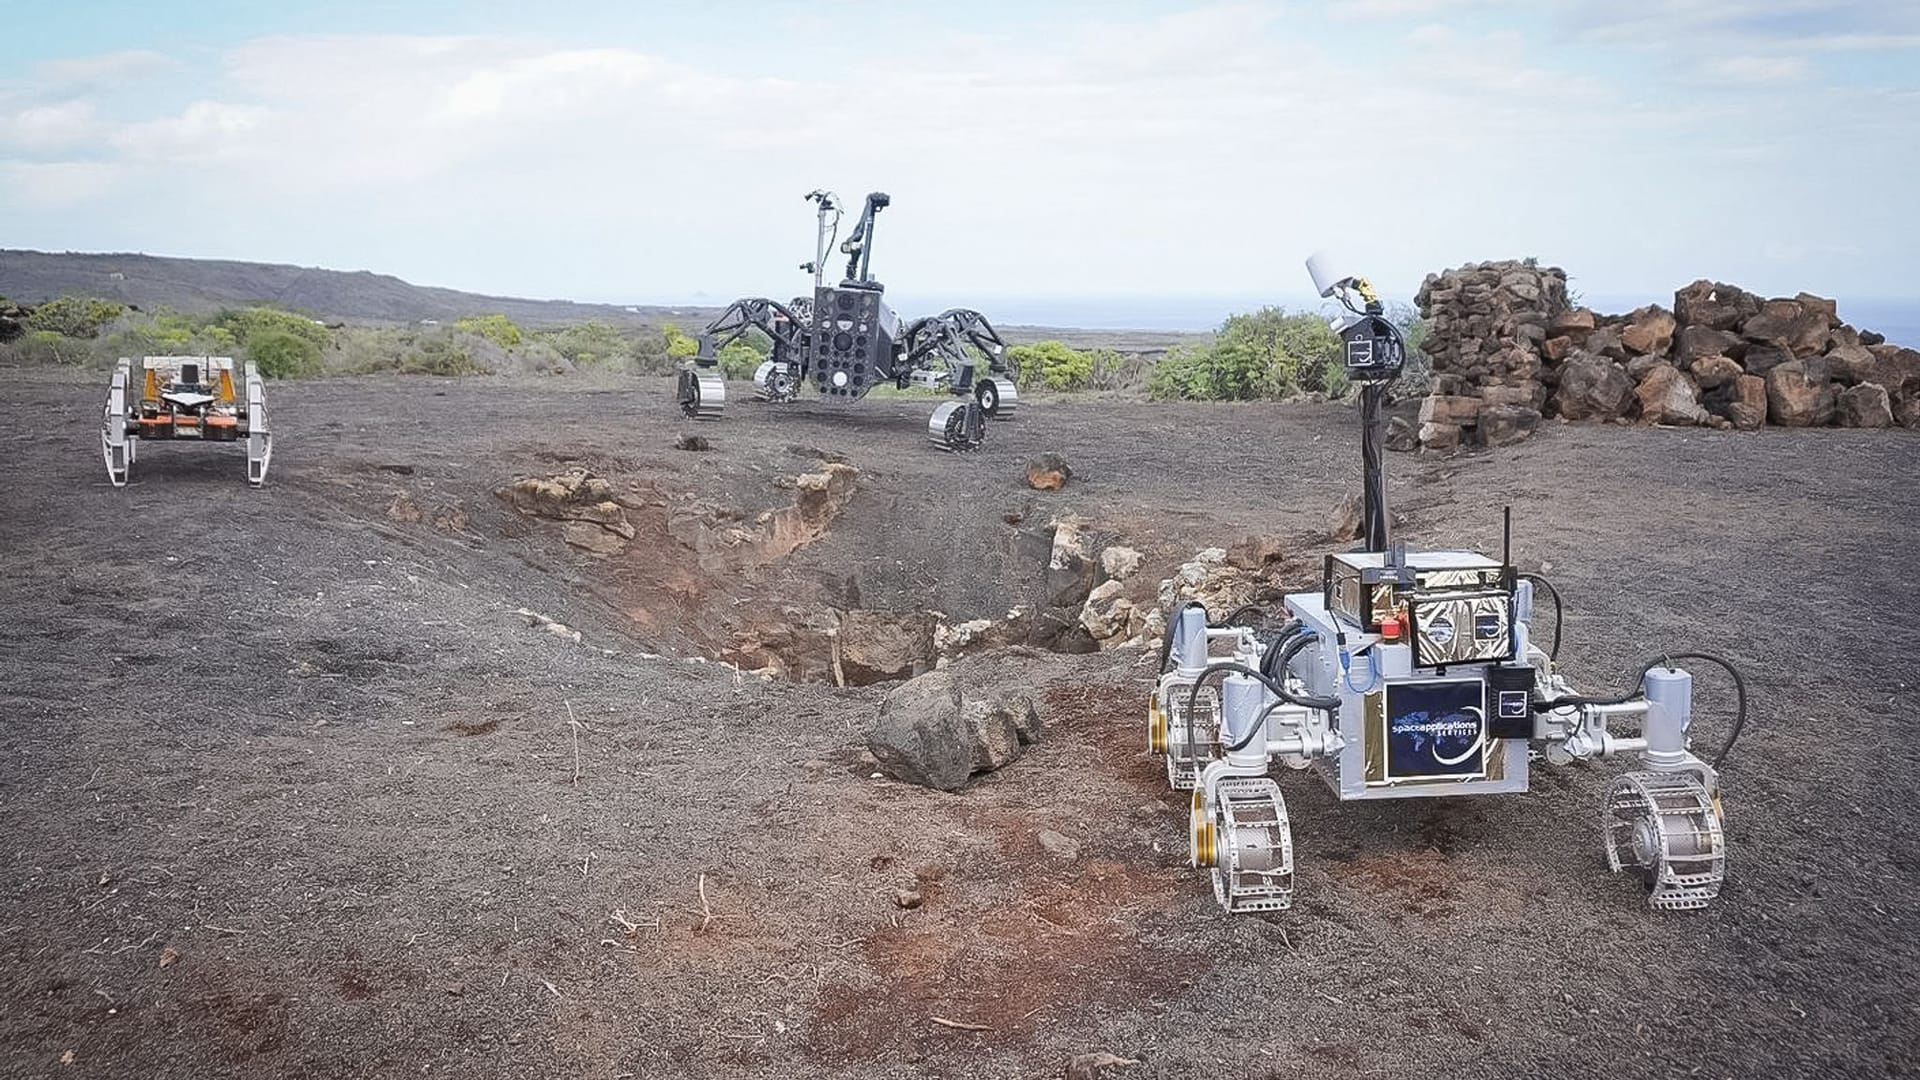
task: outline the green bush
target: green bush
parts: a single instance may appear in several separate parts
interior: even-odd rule
[[[751,378],[761,363],[765,361],[765,356],[744,338],[730,343],[718,351],[717,358],[721,368],[727,377],[739,379]]]
[[[245,343],[247,357],[256,363],[261,374],[269,378],[288,378],[314,374],[321,369],[321,347],[313,341],[282,329],[267,329],[249,333]]]
[[[1019,374],[1021,384],[1029,386],[1043,385],[1052,390],[1069,390],[1083,388],[1090,384],[1095,368],[1096,360],[1093,354],[1076,350],[1057,340],[1049,340],[1030,344],[1013,346],[1008,351],[1008,357]]]
[[[44,364],[84,364],[90,357],[90,350],[85,343],[51,330],[30,330],[24,337],[7,346],[21,362]]]
[[[26,317],[25,322],[30,330],[49,332],[68,338],[93,339],[105,324],[118,318],[127,310],[120,304],[100,298],[63,296],[39,305]]]
[[[325,347],[330,341],[330,332],[310,317],[302,314],[272,308],[251,307],[222,311],[213,321],[213,325],[220,327],[232,335],[237,344],[248,347],[256,334],[280,333],[306,341],[318,347]]]
[[[480,336],[503,348],[513,348],[522,344],[524,336],[520,328],[503,314],[488,314],[483,316],[464,318],[453,323],[455,330]]]
[[[674,360],[681,360],[693,358],[699,352],[697,339],[688,335],[673,324],[666,324],[662,329],[665,345],[665,353],[668,358]]]
[[[603,365],[634,356],[634,344],[617,329],[603,322],[590,321],[540,333],[538,338],[576,366],[586,367]]]
[[[1340,340],[1322,319],[1312,314],[1288,314],[1279,307],[1265,307],[1256,312],[1229,316],[1211,344],[1183,346],[1170,351],[1150,376],[1148,391],[1153,397],[1198,400],[1251,400],[1282,397],[1305,390],[1338,394],[1344,390]]]

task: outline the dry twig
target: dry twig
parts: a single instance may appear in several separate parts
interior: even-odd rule
[[[935,1015],[930,1015],[929,1020],[934,1024],[951,1029],[974,1032],[983,1032],[993,1030],[990,1026],[969,1023],[951,1020]]]
[[[565,700],[572,740],[574,767],[571,783],[577,785],[581,775],[581,757],[579,739],[579,733],[581,726],[574,714],[570,700]]]

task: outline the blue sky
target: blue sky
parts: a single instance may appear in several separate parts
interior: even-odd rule
[[[1302,298],[1305,254],[1329,247],[1403,296],[1429,271],[1480,259],[1533,255],[1567,268],[1588,296],[1657,297],[1698,276],[1854,298],[1919,295],[1920,5],[1826,0],[1353,0],[1336,3],[588,3],[0,3],[0,246],[66,250],[130,250],[378,270],[423,283],[518,295],[653,302],[795,292],[813,237],[806,190],[889,191],[874,268],[897,291],[946,296],[1215,295]]]

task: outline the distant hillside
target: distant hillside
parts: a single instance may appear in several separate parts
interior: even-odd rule
[[[521,325],[540,326],[578,323],[592,319],[615,324],[654,324],[675,313],[692,323],[702,312],[658,307],[627,307],[487,296],[434,287],[417,286],[392,276],[363,271],[348,272],[275,264],[123,254],[55,253],[0,249],[0,295],[21,302],[40,302],[61,295],[90,295],[144,308],[165,306],[188,312],[204,312],[235,305],[266,303],[308,311],[323,319],[362,322],[410,323],[424,319],[447,320],[498,311]]]

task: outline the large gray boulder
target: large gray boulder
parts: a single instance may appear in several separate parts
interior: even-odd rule
[[[1836,395],[1823,365],[1801,360],[1795,360],[1770,369],[1765,377],[1771,421],[1777,425],[1795,427],[1823,426],[1833,421],[1836,405]]]
[[[840,673],[848,685],[863,685],[909,678],[931,666],[935,658],[934,637],[935,618],[928,612],[898,612],[879,610],[849,610],[842,615],[838,631]]]
[[[1039,691],[995,667],[935,671],[899,685],[884,698],[875,724],[866,743],[883,771],[897,780],[946,791],[958,790],[975,774],[1000,769],[1015,759],[1044,733]]]
[[[1676,291],[1674,309],[1677,320],[1681,325],[1697,325],[1724,331],[1735,330],[1744,320],[1760,312],[1759,299],[1734,286],[1702,279]]]
[[[1644,423],[1666,425],[1709,425],[1714,419],[1700,403],[1695,385],[1685,374],[1670,364],[1660,363],[1649,372],[1636,391],[1641,404],[1641,418]]]
[[[1863,383],[1838,392],[1836,403],[1836,418],[1841,427],[1884,428],[1893,426],[1895,421],[1889,396],[1885,388],[1873,383]]]
[[[1612,419],[1623,415],[1634,400],[1635,385],[1623,366],[1607,358],[1588,354],[1577,354],[1560,367],[1558,385],[1553,401],[1558,415],[1571,420]]]
[[[1759,313],[1742,323],[1740,332],[1749,340],[1774,345],[1789,352],[1797,359],[1819,354],[1827,343],[1832,325],[1832,320],[1825,301],[1809,296],[1810,303],[1797,299],[1776,299],[1765,301]]]

